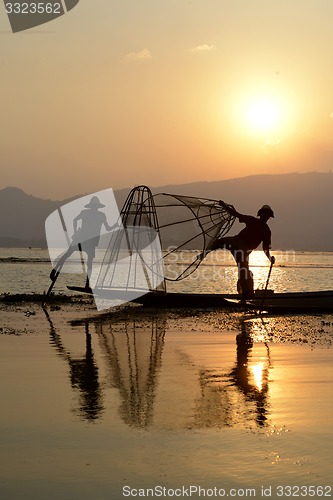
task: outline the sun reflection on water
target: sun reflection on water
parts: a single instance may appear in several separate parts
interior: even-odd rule
[[[250,367],[250,369],[252,373],[254,381],[254,383],[259,392],[261,392],[263,388],[264,367],[264,362],[260,362]]]

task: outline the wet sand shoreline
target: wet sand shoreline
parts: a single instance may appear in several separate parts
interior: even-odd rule
[[[333,339],[333,314],[322,313],[309,315],[303,314],[278,315],[270,314],[259,314],[243,311],[233,311],[229,309],[217,308],[172,308],[168,309],[156,308],[147,308],[134,304],[130,304],[102,312],[98,312],[91,297],[84,295],[73,296],[63,295],[52,295],[46,302],[44,294],[9,294],[0,296],[0,311],[2,318],[2,333],[10,332],[18,334],[22,331],[22,319],[28,324],[32,322],[37,333],[41,326],[37,321],[45,318],[45,312],[73,325],[88,322],[96,323],[105,321],[109,319],[116,323],[120,323],[127,319],[136,318],[141,321],[154,318],[164,318],[169,321],[171,329],[176,331],[185,329],[189,331],[230,331],[239,330],[244,322],[250,323],[256,326],[269,341],[301,343],[317,346],[323,345],[328,347],[332,345]],[[21,325],[16,331],[14,325]],[[8,320],[3,319],[7,316]]]

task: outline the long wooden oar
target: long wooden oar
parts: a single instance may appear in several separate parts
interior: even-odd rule
[[[49,297],[57,279],[60,273],[60,269],[58,269],[55,273],[51,283],[46,293],[45,300],[43,304],[41,305],[45,306],[46,302]]]
[[[266,282],[265,288],[263,294],[261,303],[259,309],[259,314],[261,314],[263,307],[269,282],[272,270],[275,260],[275,258],[271,259],[271,262],[268,275]]]

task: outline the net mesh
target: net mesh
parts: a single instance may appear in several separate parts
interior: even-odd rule
[[[146,281],[150,290],[165,290],[165,281],[178,281],[187,277],[196,270],[202,261],[202,257],[208,253],[216,239],[225,235],[233,225],[235,217],[230,214],[226,204],[223,208],[218,201],[209,199],[165,193],[152,194],[149,188],[145,186],[140,186],[135,188],[130,192],[121,212],[121,224],[124,230],[114,234],[105,253],[102,266],[96,284],[97,288],[112,287],[114,282],[114,270],[119,268],[122,261],[120,253],[127,252],[129,264],[129,277],[126,282],[131,288],[142,287],[142,281]],[[153,239],[150,233],[149,228],[157,235],[158,243],[162,252],[158,253],[153,244]],[[151,253],[148,257],[140,249],[148,248],[147,235]],[[138,274],[138,258],[143,272]],[[137,233],[134,228],[141,228]],[[160,280],[163,273],[164,280]]]
[[[94,290],[99,293],[112,290],[121,292],[125,291],[125,298],[132,299],[136,293],[139,296],[148,291],[157,290],[165,290],[163,259],[158,231],[157,215],[150,189],[144,186],[139,186],[130,192],[120,214],[119,228],[111,234],[109,243],[107,247],[95,281]]]
[[[227,210],[228,204],[224,208],[216,200],[165,193],[154,194],[154,199],[159,227],[161,245],[164,252],[165,279],[172,281],[177,281],[185,278],[195,271],[202,261],[201,257],[208,253],[216,239],[222,237],[228,233],[236,219]]]

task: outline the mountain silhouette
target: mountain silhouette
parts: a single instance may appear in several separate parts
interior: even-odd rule
[[[29,246],[38,247],[46,247],[46,240],[44,227],[47,216],[67,201],[55,201],[37,198],[31,195],[26,194],[23,190],[13,187],[8,187],[0,191],[0,246],[5,247],[25,247]]]
[[[275,218],[268,221],[272,231],[272,248],[276,250],[333,251],[332,215],[333,211],[333,173],[328,173],[282,174],[258,175],[212,182],[200,182],[178,185],[170,185],[152,188],[153,193],[164,192],[182,195],[206,197],[213,199],[221,199],[227,203],[233,204],[239,212],[256,215],[259,208],[264,204],[269,204],[275,212]],[[0,246],[11,247],[46,247],[45,231],[44,226],[47,216],[62,205],[81,195],[66,200],[58,201],[36,198],[15,187],[8,187],[0,191]],[[121,208],[131,188],[114,191],[119,208]],[[231,231],[233,235],[243,226],[235,224]]]

